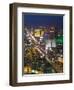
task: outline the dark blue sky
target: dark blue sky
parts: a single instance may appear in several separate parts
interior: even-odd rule
[[[57,27],[55,28],[62,29],[63,29],[63,15],[54,15],[48,14],[50,15],[44,14],[40,14],[28,13],[24,14],[26,13],[23,13],[23,17],[24,27],[25,25],[30,26],[34,26],[32,27],[39,26],[49,26],[53,25]]]

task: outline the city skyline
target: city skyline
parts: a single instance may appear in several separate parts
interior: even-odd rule
[[[24,65],[23,74],[35,74],[52,73],[62,73],[63,71],[63,32],[62,34],[63,30],[63,16],[57,15],[56,16],[54,15],[41,14],[29,13],[23,13],[23,17],[22,20],[23,18],[22,23],[23,23],[22,27],[23,25],[24,37]]]

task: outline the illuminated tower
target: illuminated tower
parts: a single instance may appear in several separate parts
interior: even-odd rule
[[[49,27],[50,28],[46,31],[45,35],[46,41],[46,48],[45,46],[46,51],[46,53],[48,49],[52,51],[53,50],[51,49],[56,47],[55,35],[56,37],[56,30],[54,26],[53,26]]]

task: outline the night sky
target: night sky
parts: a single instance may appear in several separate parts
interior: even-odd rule
[[[23,15],[23,19],[22,17],[24,23],[24,27],[25,25],[28,26],[36,27],[39,26],[46,26],[44,27],[50,26],[54,26],[59,29],[63,29],[63,15],[54,15],[48,14],[50,15],[44,14],[40,14],[28,13],[24,14],[26,13],[21,14]]]

